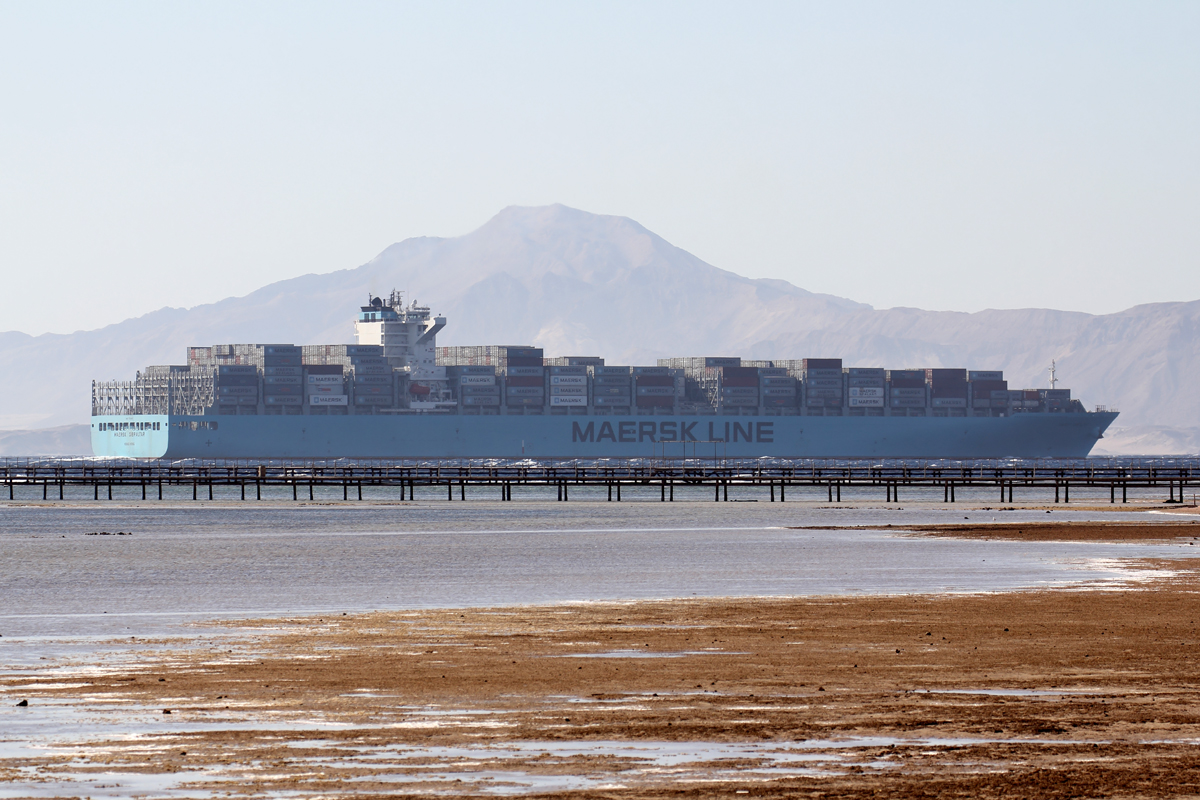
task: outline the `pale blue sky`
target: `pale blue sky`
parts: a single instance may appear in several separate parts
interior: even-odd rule
[[[406,236],[466,234],[505,206],[562,202],[585,210],[629,216],[716,266],[871,303],[945,309],[1040,306],[1107,312],[1144,302],[1200,297],[1200,3],[324,3],[0,3],[0,330],[67,331],[107,324],[166,305],[188,306],[246,292],[280,278],[356,266]]]

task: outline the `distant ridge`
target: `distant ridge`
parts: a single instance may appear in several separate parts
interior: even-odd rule
[[[1087,405],[1104,404],[1121,408],[1120,427],[1156,426],[1165,431],[1192,427],[1200,417],[1200,302],[1158,303],[1100,316],[1042,309],[992,310],[971,314],[902,308],[879,310],[844,298],[809,292],[784,281],[747,278],[707,264],[628,218],[592,214],[560,205],[506,208],[477,230],[455,238],[418,237],[394,244],[362,267],[280,281],[246,295],[188,309],[167,308],[97,330],[33,337],[17,332],[0,333],[0,429],[47,427],[87,421],[91,379],[130,378],[146,364],[182,362],[187,345],[226,342],[352,342],[352,314],[368,293],[399,288],[450,318],[438,341],[449,345],[526,341],[555,354],[596,354],[614,363],[651,363],[660,356],[717,354],[764,358],[835,356],[863,366],[957,366],[1004,370],[1012,386],[1046,386],[1045,368],[1056,358],[1060,377]]]

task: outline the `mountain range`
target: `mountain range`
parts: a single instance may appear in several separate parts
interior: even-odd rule
[[[449,318],[438,344],[526,344],[543,347],[548,355],[602,355],[611,363],[653,364],[657,357],[684,355],[739,355],[756,358],[842,357],[848,366],[1002,368],[1013,388],[1046,387],[1052,360],[1060,380],[1088,405],[1118,407],[1123,414],[1096,452],[1180,453],[1200,451],[1200,301],[1147,304],[1106,316],[1046,309],[989,310],[967,313],[900,308],[876,309],[849,299],[806,291],[785,281],[744,277],[708,264],[629,219],[556,206],[507,208],[474,232],[454,238],[417,237],[394,244],[362,267],[277,281],[247,295],[188,309],[166,308],[96,330],[34,336],[15,331],[0,334],[0,455],[77,446],[61,426],[83,424],[89,416],[91,379],[129,379],[146,364],[183,363],[187,346],[231,342],[352,343],[353,315],[371,291],[380,295],[394,288]],[[37,429],[60,429],[38,446]]]

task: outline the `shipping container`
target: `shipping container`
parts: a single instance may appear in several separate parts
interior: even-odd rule
[[[675,392],[673,387],[657,386],[637,386],[636,393],[637,397],[650,396],[657,396],[674,397]]]
[[[587,386],[552,386],[550,390],[551,395],[556,396],[587,396]]]
[[[623,387],[619,386],[597,385],[593,387],[593,392],[597,397],[604,396],[624,396],[628,397],[630,394],[630,387],[627,385]]]
[[[550,381],[551,386],[582,386],[586,387],[588,380],[586,374],[578,375],[573,374],[569,375],[563,375],[551,374]]]
[[[509,365],[506,370],[506,374],[509,376],[529,377],[534,376],[541,378],[545,373],[545,368],[540,366],[516,366],[516,367]]]
[[[598,366],[590,368],[592,375],[598,380],[602,377],[619,377],[623,376],[627,378],[631,375],[631,368],[627,366]]]
[[[587,406],[587,396],[571,396],[555,395],[550,398],[550,406]]]
[[[461,404],[467,406],[500,406],[500,398],[497,393],[497,395],[485,396],[474,395],[461,398]]]
[[[459,385],[464,387],[473,386],[495,386],[497,382],[495,375],[472,374],[460,375],[458,379]]]
[[[965,397],[933,397],[931,403],[934,408],[956,407],[966,407],[967,403]]]
[[[515,357],[510,355],[507,359],[507,367],[510,369],[514,367],[543,367],[542,357]]]
[[[346,395],[342,394],[309,394],[309,406],[329,406],[336,405],[340,406],[348,404],[348,399]]]
[[[835,370],[840,373],[842,369],[842,359],[820,358],[806,358],[802,360],[802,368],[806,371],[817,369],[822,370]]]
[[[309,365],[304,368],[307,375],[312,376],[320,375],[325,376],[343,376],[344,369],[342,365]]]
[[[540,389],[545,386],[545,381],[543,377],[531,376],[509,376],[505,382],[508,387],[536,387]]]
[[[721,367],[719,368],[732,367],[740,367],[741,363],[740,357],[704,357],[704,367],[708,368]]]
[[[639,407],[657,407],[670,408],[674,406],[674,401],[673,397],[656,396],[652,395],[650,396],[638,396],[636,399],[636,405]]]
[[[586,377],[587,373],[587,366],[582,366],[568,365],[564,366],[560,365],[552,365],[545,369],[553,376],[579,376]]]
[[[629,406],[630,402],[629,395],[621,397],[597,396],[593,399],[593,404],[597,406]]]
[[[506,395],[515,397],[517,396],[538,397],[544,396],[545,392],[544,388],[540,386],[513,386],[509,385],[506,389]]]
[[[216,391],[221,395],[242,395],[257,396],[259,389],[255,386],[219,386]]]
[[[493,385],[491,386],[464,386],[460,388],[460,396],[500,396],[500,387]]]
[[[1003,371],[984,371],[974,370],[968,372],[968,379],[973,382],[980,381],[1003,381]]]
[[[849,396],[852,400],[856,399],[877,398],[881,400],[884,396],[884,387],[851,387],[848,391]]]
[[[849,407],[884,407],[884,397],[855,397],[851,396],[848,401]]]

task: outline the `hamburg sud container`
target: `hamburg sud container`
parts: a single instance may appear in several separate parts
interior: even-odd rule
[[[924,370],[891,370],[887,372],[888,390],[888,405],[893,408],[925,408],[928,391]]]
[[[593,404],[598,407],[629,407],[631,403],[632,382],[631,367],[627,366],[606,366],[588,367],[592,378]]]
[[[886,370],[882,368],[867,368],[857,367],[844,370],[846,376],[847,390],[847,405],[852,408],[882,408],[885,404]]]
[[[546,368],[548,374],[547,378],[550,394],[550,406],[555,407],[586,407],[588,403],[588,383],[587,368],[583,366],[561,365],[554,365]]]
[[[804,384],[806,407],[841,407],[843,403],[843,379],[841,359],[805,358],[802,362],[802,373]]]
[[[966,369],[925,369],[926,378],[930,391],[931,404],[933,408],[965,408],[967,404],[968,392]]]
[[[671,369],[665,366],[633,367],[634,394],[636,407],[645,408],[673,408],[675,402],[676,388],[676,381]]]

